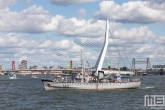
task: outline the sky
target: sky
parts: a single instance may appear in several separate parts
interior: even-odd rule
[[[118,67],[118,62],[120,62],[120,66],[126,66],[131,68],[133,58],[137,61],[146,61],[149,57],[151,65],[165,65],[165,1],[163,0],[92,0],[42,0],[44,1],[36,0],[0,0],[0,65],[2,65],[3,69],[12,69],[11,62],[14,61],[17,69],[19,64],[20,66],[21,60],[28,60],[28,67],[36,65],[41,67],[44,66],[53,66],[57,67],[60,66],[68,68],[68,64],[72,59],[73,63],[73,67],[77,67],[81,66],[81,49],[85,68],[86,67],[94,67],[99,54],[103,45],[106,25],[104,24],[107,18],[109,21],[110,33],[109,40],[109,44],[104,62],[103,67],[108,68],[108,62],[111,62],[111,67]],[[146,68],[146,64],[136,64],[136,68]],[[120,60],[116,47],[116,45],[122,57]]]

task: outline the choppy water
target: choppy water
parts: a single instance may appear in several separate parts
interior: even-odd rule
[[[102,91],[96,90],[65,90],[49,91],[45,91],[41,81],[40,82],[40,78],[36,79],[32,79],[30,75],[23,76],[21,75],[17,75],[17,79],[9,80],[6,75],[4,76],[0,76],[0,109],[3,110],[58,110],[142,110],[151,109],[151,107],[145,107],[144,104],[144,95],[165,95],[165,75],[157,75],[139,76],[145,78],[142,82],[141,87],[138,89],[115,90],[100,90]],[[41,77],[40,75],[37,77]]]

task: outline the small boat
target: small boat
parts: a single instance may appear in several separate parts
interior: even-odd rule
[[[141,75],[146,76],[148,74],[145,72]]]
[[[164,69],[162,67],[160,70],[160,74],[159,72],[160,75],[164,75]]]
[[[11,79],[16,79],[16,74],[12,72],[8,74],[8,78]]]
[[[0,75],[4,75],[4,73],[0,72]]]
[[[37,78],[37,76],[36,75],[32,75],[32,78]]]

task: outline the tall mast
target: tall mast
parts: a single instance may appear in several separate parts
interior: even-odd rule
[[[84,67],[83,64],[83,53],[81,48],[81,60],[80,58],[81,62],[81,66],[82,70],[81,69],[82,73],[84,73],[83,68]]]
[[[118,51],[119,57],[119,63],[118,64],[119,74],[120,76],[120,53]]]
[[[108,34],[109,30],[109,23],[107,18],[106,23],[106,25],[105,38],[103,47],[97,60],[95,67],[96,71],[95,75],[98,76],[98,71],[102,69],[103,62],[105,57],[108,46],[108,39],[109,35],[108,37],[109,32]]]

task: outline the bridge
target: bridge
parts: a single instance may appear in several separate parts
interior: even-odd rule
[[[82,70],[76,69],[23,69],[21,70],[0,70],[0,73],[6,73],[6,74],[11,72],[15,72],[17,74],[32,74],[36,72],[38,72],[40,74],[50,74],[54,73],[52,74],[65,73],[72,73],[70,72],[76,73]],[[85,69],[84,71],[88,73],[96,70],[94,69]]]
[[[25,69],[23,70],[1,70],[0,73],[2,73],[7,74],[11,72],[15,72],[17,74],[36,74],[36,72],[38,72],[37,74],[55,74],[70,73],[77,73],[81,71],[80,69]],[[105,75],[110,74],[119,73],[119,71],[113,70],[103,70]],[[134,75],[136,74],[132,71],[120,71],[120,74],[123,75]],[[84,69],[85,73],[90,74],[96,71],[95,69],[85,69],[85,71]]]
[[[148,57],[146,61],[135,61],[135,58],[133,58],[132,61],[132,70],[135,71],[135,65],[138,64],[147,64],[146,67],[146,71],[147,69],[147,68],[151,68],[150,59]]]

